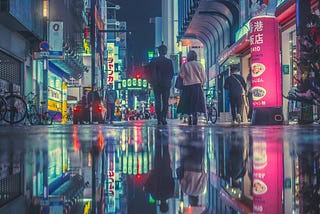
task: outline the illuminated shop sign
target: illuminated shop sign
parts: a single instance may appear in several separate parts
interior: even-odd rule
[[[279,6],[288,0],[278,0],[277,6]]]
[[[62,91],[62,78],[49,71],[48,74],[48,110],[53,111],[60,111],[61,113],[62,107],[62,102],[63,98]]]
[[[131,79],[123,79],[122,82],[122,88],[125,89],[133,90],[136,89],[141,89],[146,88],[148,87],[148,83],[147,80],[143,79],[129,78]]]
[[[89,54],[90,52],[90,45],[85,38],[84,40],[83,38],[83,46],[85,53]]]
[[[115,61],[115,48],[114,43],[109,43],[107,44],[108,58],[108,65],[107,63],[108,71],[107,80],[107,84],[113,84],[114,82],[114,77],[115,67],[114,69],[115,64],[114,59]]]
[[[61,97],[61,91],[55,89],[50,87],[48,87],[48,98],[52,100],[58,101],[62,101],[61,100],[62,95]]]
[[[249,22],[251,21],[249,21],[242,26],[240,28],[236,33],[235,39],[236,43],[238,41],[243,37],[248,34],[250,30],[250,27]]]
[[[282,95],[281,78],[280,59],[279,36],[278,30],[279,26],[277,19],[274,17],[256,17],[250,21],[250,35],[249,39],[250,43],[251,59],[252,86],[253,102],[253,108],[278,107],[282,107]]]

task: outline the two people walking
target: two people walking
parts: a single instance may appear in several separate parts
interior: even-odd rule
[[[197,125],[198,121],[198,113],[205,113],[206,109],[204,95],[202,87],[206,81],[206,75],[203,67],[200,62],[197,61],[197,55],[195,51],[191,50],[187,56],[187,62],[182,65],[179,74],[183,82],[183,87],[180,100],[177,111],[180,113],[188,115],[188,121],[189,125]],[[153,88],[155,99],[155,109],[158,125],[166,125],[167,123],[166,119],[167,115],[171,85],[174,73],[172,61],[165,56],[167,53],[167,47],[163,44],[158,47],[159,57],[154,58],[148,66],[149,72],[149,81]]]

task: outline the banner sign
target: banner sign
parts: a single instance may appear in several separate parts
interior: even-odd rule
[[[253,184],[252,188],[253,196],[253,213],[257,214],[260,213],[282,213],[282,202],[283,180],[283,164],[282,160],[283,146],[282,142],[278,140],[280,136],[272,136],[271,132],[265,134],[265,135],[260,132],[254,135],[253,142]]]
[[[132,79],[128,78],[130,79],[123,79],[122,82],[122,89],[126,89],[130,90],[147,88],[148,87],[148,83],[146,79],[142,79],[130,78]]]
[[[108,62],[107,67],[108,65],[107,71],[108,69],[107,84],[113,85],[114,81],[114,74],[115,70],[114,65],[115,67],[115,47],[114,43],[107,43]]]
[[[274,17],[255,17],[250,22],[250,40],[251,64],[252,84],[253,104],[253,108],[280,107],[282,106],[282,98],[281,75],[280,57],[279,36],[279,31],[278,33],[279,25],[277,19]]]
[[[59,21],[51,21],[49,24],[49,46],[50,44],[49,51],[49,56],[59,56],[59,57],[63,56],[63,50],[62,52],[63,44],[63,22]]]

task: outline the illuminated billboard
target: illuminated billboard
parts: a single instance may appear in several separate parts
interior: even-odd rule
[[[280,60],[279,37],[279,31],[278,33],[279,25],[277,19],[274,17],[269,17],[265,16],[263,17],[259,17],[253,18],[250,22],[250,40],[251,64],[252,84],[253,104],[253,108],[280,107],[282,106],[282,97],[281,74]]]

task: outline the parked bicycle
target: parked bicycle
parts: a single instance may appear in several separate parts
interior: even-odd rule
[[[215,106],[215,104],[218,102],[215,100],[213,98],[209,104],[207,104],[207,122],[209,122],[209,121],[213,124],[215,124],[217,120],[218,114],[217,110]]]
[[[27,117],[31,125],[48,125],[52,124],[52,118],[49,112],[43,112],[43,108],[41,108],[41,111],[38,109],[35,103],[36,103],[35,101],[37,96],[32,93],[30,93],[25,97],[29,97],[29,95],[32,95],[31,99],[28,99],[28,106]],[[46,103],[43,100],[41,103],[40,101],[41,107]]]
[[[4,95],[0,96],[0,120],[2,120],[2,119],[8,123],[13,124],[19,123],[20,122],[25,119],[25,118],[27,114],[27,105],[23,97],[13,92],[6,92],[7,95]]]

